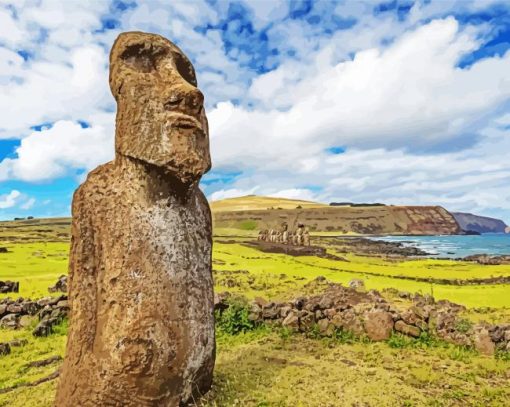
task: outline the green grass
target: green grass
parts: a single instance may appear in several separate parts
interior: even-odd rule
[[[510,358],[507,353],[500,353],[494,358],[482,356],[471,350],[452,346],[425,336],[415,339],[395,335],[386,343],[373,343],[360,340],[345,332],[338,332],[331,338],[321,338],[293,333],[289,330],[264,325],[255,327],[248,323],[246,310],[241,306],[219,321],[217,342],[218,352],[213,391],[205,399],[203,406],[325,406],[329,405],[430,406],[476,405],[503,406],[509,398]],[[216,290],[242,294],[249,298],[288,299],[319,289],[308,284],[321,274],[329,280],[346,284],[353,278],[363,278],[368,289],[396,288],[401,291],[431,293],[431,284],[401,279],[399,275],[453,279],[480,278],[510,274],[509,266],[484,266],[463,262],[436,260],[398,261],[347,254],[348,262],[314,257],[294,257],[281,254],[264,253],[237,243],[218,243],[226,238],[216,238],[213,249],[213,264]],[[5,243],[11,252],[0,254],[0,278],[20,281],[21,296],[36,298],[48,295],[47,288],[66,272],[69,246],[68,242],[32,243],[11,243]],[[17,331],[0,330],[0,342],[16,339],[28,339],[25,347],[13,347],[10,355],[0,357],[0,389],[41,379],[54,372],[59,363],[40,368],[28,368],[26,363],[64,354],[66,327],[64,323],[49,338],[34,338],[31,333],[32,327]],[[503,322],[508,321],[510,306],[509,285],[457,286],[433,284],[435,298],[444,298],[468,306],[463,324],[468,328],[471,321],[484,320]],[[44,407],[52,404],[56,384],[54,380],[34,387],[25,387],[0,395],[0,407]],[[247,236],[254,231],[229,232],[223,236]],[[2,294],[0,298],[7,296],[16,297],[16,294]]]
[[[222,277],[217,285],[217,289],[243,293],[249,297],[265,295],[271,298],[288,297],[294,295],[296,289],[321,275],[332,281],[346,284],[354,278],[363,278],[368,289],[395,288],[399,290],[427,294],[431,294],[431,284],[396,278],[390,274],[398,275],[406,272],[399,263],[380,259],[367,258],[350,255],[349,262],[345,262],[314,257],[294,257],[281,254],[263,253],[255,249],[238,244],[225,244],[215,242],[213,256],[217,263],[214,267]],[[471,307],[510,307],[510,285],[457,286],[434,284],[432,289],[436,299],[447,299]],[[235,276],[238,286],[228,286],[224,271],[249,270],[249,274]],[[414,272],[431,273],[430,269],[426,270],[428,263],[427,259],[414,262],[404,262],[414,265]],[[481,265],[470,264],[471,275],[484,276],[486,272]],[[384,269],[387,276],[372,275]],[[503,270],[508,270],[508,266],[497,266]],[[436,260],[430,260],[432,265],[437,265]],[[250,279],[255,279],[254,283],[249,283]],[[459,267],[465,267],[462,263]]]
[[[51,374],[59,367],[60,362],[42,367],[26,367],[29,362],[44,360],[54,356],[64,357],[67,328],[65,321],[63,324],[54,328],[54,334],[44,338],[36,338],[31,333],[33,326],[19,331],[0,329],[0,342],[10,341],[14,339],[24,339],[29,342],[23,347],[12,347],[9,355],[0,357],[0,388],[6,388],[34,382]],[[33,387],[21,387],[11,392],[0,394],[0,407],[45,406],[50,406],[53,400],[56,380]]]
[[[44,243],[36,242],[38,243],[12,243],[4,245],[9,249],[9,253],[0,253],[0,279],[5,280],[14,280],[20,282],[20,291],[19,295],[14,293],[0,294],[0,298],[9,296],[14,297],[20,296],[24,297],[37,298],[48,296],[48,287],[54,285],[58,277],[63,274],[67,274],[69,243],[60,242]]]

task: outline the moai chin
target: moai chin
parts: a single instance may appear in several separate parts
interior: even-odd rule
[[[198,90],[193,66],[179,48],[159,35],[136,32],[120,34],[110,53],[110,87],[118,106],[116,121],[115,159],[91,172],[74,195],[69,292],[71,311],[67,349],[56,396],[56,406],[179,406],[196,399],[210,388],[215,358],[215,346],[211,265],[211,216],[208,204],[198,185],[201,176],[210,169],[208,127],[203,105],[203,94]]]

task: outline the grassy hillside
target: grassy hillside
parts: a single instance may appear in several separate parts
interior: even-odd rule
[[[456,234],[460,232],[460,228],[452,215],[442,207],[434,206],[375,206],[355,207],[343,206],[339,207],[323,206],[314,208],[284,209],[240,210],[213,212],[214,226],[218,228],[231,228],[243,230],[255,230],[279,228],[283,222],[287,223],[291,229],[295,229],[299,223],[305,224],[311,231],[324,232],[367,234],[423,235],[446,234]]]
[[[393,338],[383,344],[350,337],[321,338],[292,333],[277,327],[264,326],[237,336],[218,331],[218,352],[213,390],[198,406],[325,406],[348,405],[391,406],[456,406],[473,405],[504,406],[509,397],[510,360],[482,356],[473,351],[443,343],[415,341],[402,342],[401,338]],[[468,306],[465,317],[475,321],[484,319],[493,322],[508,321],[510,317],[509,284],[467,285],[432,284],[400,278],[407,277],[464,280],[510,275],[509,266],[487,266],[457,261],[388,259],[341,253],[334,239],[315,239],[333,255],[340,255],[347,260],[309,256],[299,257],[263,252],[243,244],[246,238],[215,238],[213,249],[213,273],[216,292],[228,291],[251,298],[258,297],[277,300],[291,299],[309,293],[309,284],[319,275],[344,284],[355,278],[363,279],[368,289],[394,288],[410,292],[433,293],[437,299],[445,298]],[[0,254],[0,271],[2,278],[20,281],[20,296],[36,298],[48,295],[47,289],[67,268],[69,221],[60,219],[31,222],[11,222],[0,224],[0,239],[9,252]],[[57,356],[63,357],[67,328],[65,322],[48,338],[32,337],[33,324],[20,330],[0,329],[0,343],[16,339],[27,339],[27,345],[13,348],[10,355],[0,356],[0,406],[19,407],[43,407],[52,405],[57,380],[7,391],[11,387],[33,383],[52,374],[62,364],[59,359],[45,366],[35,367],[29,363]],[[1,294],[0,298],[14,296],[18,294]]]
[[[299,207],[304,208],[315,208],[328,206],[328,205],[316,202],[282,198],[270,197],[251,195],[214,201],[210,203],[213,212],[238,211],[255,210],[280,209],[295,209]]]

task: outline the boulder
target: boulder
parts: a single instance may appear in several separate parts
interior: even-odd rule
[[[16,314],[6,314],[0,321],[0,328],[18,329],[19,327],[19,316]]]
[[[3,356],[7,355],[11,353],[11,348],[9,343],[0,343],[0,356]]]
[[[327,319],[320,319],[317,324],[319,331],[322,336],[330,337],[334,334],[335,330],[335,326]]]
[[[485,355],[490,355],[488,356],[494,355],[495,351],[495,345],[491,338],[490,334],[486,328],[479,328],[474,331],[473,337],[473,344],[476,350],[481,353]]]
[[[376,311],[369,312],[364,314],[364,327],[366,334],[371,340],[376,341],[380,341],[389,339],[394,325],[392,316],[389,312],[376,310]]]
[[[282,323],[282,326],[288,328],[293,329],[291,330],[298,331],[299,329],[299,319],[295,312],[291,311],[285,318]]]
[[[349,331],[358,336],[365,334],[364,326],[361,318],[355,313],[353,309],[348,309],[338,314],[333,318],[332,322],[337,328],[341,328],[345,331]]]
[[[61,275],[58,279],[54,286],[48,287],[48,291],[52,293],[55,292],[62,292],[67,293],[68,289],[67,283],[68,277],[65,275]]]
[[[349,287],[354,289],[357,290],[364,291],[365,289],[365,284],[363,280],[359,279],[352,279],[348,284]]]
[[[421,331],[418,327],[408,324],[407,324],[402,320],[400,320],[395,323],[395,330],[403,334],[414,337],[416,338],[420,336],[421,332]]]

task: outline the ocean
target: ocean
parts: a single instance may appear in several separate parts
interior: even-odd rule
[[[458,258],[476,254],[503,255],[510,255],[510,234],[484,234],[482,235],[471,235],[417,236],[384,236],[370,238],[374,240],[381,240],[391,242],[400,242],[407,246],[411,246],[419,248],[429,253],[434,257]]]

